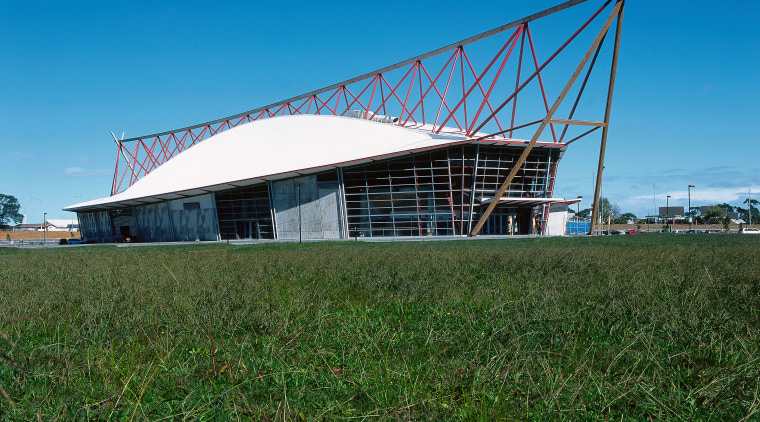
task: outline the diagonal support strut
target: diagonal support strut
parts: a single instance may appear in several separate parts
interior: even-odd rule
[[[622,0],[618,0],[604,25],[576,69],[568,82],[534,134],[530,141],[510,172],[506,179],[473,229],[469,236],[477,236],[482,227],[522,166],[543,131],[552,119],[554,114],[559,107],[574,83],[591,57],[599,43],[606,34],[615,18],[618,17],[622,7]],[[609,107],[611,96],[611,90],[614,85],[614,77],[613,80],[608,97],[608,105],[605,118],[605,124],[608,121]],[[622,20],[618,19],[618,31],[620,28]],[[604,126],[603,130],[605,134],[608,128]],[[597,179],[597,186],[599,185],[600,179]],[[600,157],[600,167],[603,161]],[[598,187],[597,192],[594,196],[598,196]],[[613,77],[614,75],[614,64],[613,66]]]

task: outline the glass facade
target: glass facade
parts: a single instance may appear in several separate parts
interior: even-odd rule
[[[266,183],[257,185],[232,189],[215,193],[215,198],[220,235],[222,240],[249,239],[275,239],[270,203],[269,189]]]
[[[466,235],[481,215],[481,205],[486,206],[503,182],[523,151],[523,147],[465,145],[342,169],[349,229],[352,236],[371,237],[388,236]],[[555,148],[534,148],[504,195],[510,198],[546,198],[550,196],[549,189],[554,167],[559,157],[559,150]],[[483,226],[483,234],[526,234],[540,229],[543,213],[532,208],[506,206],[498,206]]]
[[[465,144],[330,170],[313,175],[303,175],[289,179],[214,192],[215,212],[191,198],[183,202],[181,211],[185,213],[208,210],[209,216],[168,215],[166,203],[138,206],[139,218],[135,219],[132,208],[112,210],[107,215],[113,233],[128,238],[140,233],[147,239],[153,239],[153,233],[162,233],[174,240],[183,240],[182,227],[189,233],[209,229],[208,240],[216,237],[213,219],[217,219],[219,240],[288,238],[286,233],[306,234],[307,238],[438,236],[463,236],[469,234],[524,150],[524,144],[506,145]],[[517,173],[500,202],[483,224],[480,234],[489,235],[541,234],[549,209],[541,199],[550,197],[555,171],[561,152],[560,148],[539,146],[533,149]],[[97,222],[82,218],[85,231],[90,225],[94,234]]]

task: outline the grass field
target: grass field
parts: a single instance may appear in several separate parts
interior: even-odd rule
[[[104,246],[47,249],[0,249],[0,420],[437,420],[760,420],[760,237],[735,235],[688,236],[649,234],[636,236],[435,242],[274,244],[242,246],[216,245],[117,248]]]

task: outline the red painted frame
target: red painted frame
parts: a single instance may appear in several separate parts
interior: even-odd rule
[[[111,195],[117,194],[178,154],[220,132],[257,120],[279,116],[307,114],[344,116],[352,110],[362,111],[365,119],[373,119],[376,115],[393,113],[398,119],[396,124],[400,126],[421,126],[433,133],[455,130],[471,139],[506,138],[513,136],[515,130],[540,123],[545,116],[537,115],[541,120],[516,121],[518,94],[537,79],[546,114],[549,107],[542,71],[596,19],[613,1],[607,0],[544,62],[539,62],[529,22],[582,3],[587,0],[571,0],[553,8],[457,44],[389,68],[299,97],[239,115],[174,131],[119,141]],[[510,35],[483,67],[477,69],[465,48],[509,31]],[[515,64],[514,89],[504,90],[500,82],[511,81],[504,71],[513,58],[512,52],[520,40],[519,54]],[[523,62],[526,56],[532,60],[535,71],[521,81]],[[596,60],[595,55],[568,119],[572,119],[590,73]],[[553,142],[562,144],[567,128],[567,123],[559,138],[552,123],[551,130]],[[442,66],[436,64],[449,50],[453,50]],[[499,130],[482,132],[489,124]],[[513,107],[505,113],[500,112],[511,102]],[[126,147],[128,142],[136,142],[132,149]],[[474,115],[468,115],[468,108],[475,111]],[[428,111],[435,114],[425,115],[426,103]],[[526,44],[530,51],[524,55]],[[505,127],[501,122],[510,122]],[[500,66],[493,66],[501,60]]]

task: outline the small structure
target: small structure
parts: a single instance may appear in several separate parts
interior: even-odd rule
[[[48,223],[47,231],[76,231],[80,228],[77,220],[55,219],[49,219],[45,221]]]
[[[545,234],[552,236],[561,236],[572,233],[567,229],[571,228],[570,221],[573,220],[569,217],[570,213],[575,213],[569,208],[573,205],[579,203],[582,199],[571,199],[573,200],[557,201],[552,204],[549,210],[549,215]],[[579,225],[572,225],[573,230],[582,227]],[[591,225],[585,225],[586,233],[589,229]]]
[[[45,225],[40,223],[22,223],[24,224],[19,224],[13,227],[14,232],[15,231],[41,231],[44,229]]]

